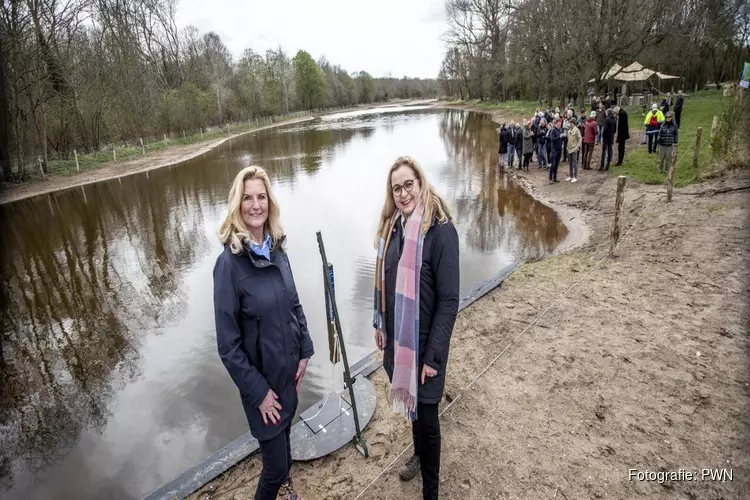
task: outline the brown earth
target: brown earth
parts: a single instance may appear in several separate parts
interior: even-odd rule
[[[546,184],[547,172],[533,167],[528,174],[513,174],[539,199],[561,210],[563,220],[591,234],[586,244],[523,266],[504,284],[459,314],[451,343],[446,392],[442,417],[441,497],[456,499],[583,499],[596,498],[733,499],[750,498],[750,366],[748,362],[750,272],[748,266],[750,172],[734,172],[721,179],[675,191],[673,202],[666,203],[665,187],[627,183],[620,241],[614,256],[607,257],[609,233],[613,218],[616,178],[596,171],[579,172],[579,183]],[[410,455],[410,428],[385,405],[388,387],[382,368],[372,376],[380,396],[375,414],[364,433],[372,455],[367,460],[349,446],[321,460],[293,465],[296,490],[305,500],[421,498],[421,479],[401,483],[395,471]],[[250,457],[193,495],[193,499],[252,499],[260,467],[259,457]],[[648,481],[629,480],[629,470],[701,472],[703,468],[732,470],[733,481],[690,480]]]
[[[305,116],[251,129],[225,137],[186,145],[172,146],[144,157],[139,157],[124,161],[103,163],[100,167],[71,175],[49,175],[45,178],[39,179],[16,185],[4,185],[0,191],[0,205],[39,195],[107,180],[170,166],[183,162],[206,153],[227,141],[243,135],[271,128],[312,120],[321,115],[385,106],[406,106],[424,103],[418,100],[394,99],[385,104],[381,103],[375,104],[359,105],[348,109],[319,112],[312,116]]]
[[[126,161],[105,163],[100,167],[71,175],[49,175],[43,179],[38,179],[21,184],[5,186],[0,192],[0,205],[39,195],[107,180],[152,170],[176,164],[204,154],[225,142],[242,135],[284,125],[302,122],[314,119],[314,117],[303,117],[256,128],[222,138],[198,143],[170,147],[143,157],[139,157]]]

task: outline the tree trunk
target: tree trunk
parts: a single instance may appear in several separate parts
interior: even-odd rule
[[[11,179],[12,175],[12,153],[10,148],[11,116],[9,112],[10,94],[7,82],[4,50],[0,47],[0,165],[2,169],[2,178],[7,181]],[[2,351],[0,346],[0,360],[2,356]]]

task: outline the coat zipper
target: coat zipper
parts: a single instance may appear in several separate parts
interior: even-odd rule
[[[260,317],[256,316],[257,335],[256,338],[256,349],[258,361],[258,369],[260,373],[263,373],[263,359],[261,350],[260,331]]]

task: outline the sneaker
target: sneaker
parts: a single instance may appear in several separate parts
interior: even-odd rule
[[[577,178],[572,178],[570,182],[573,183],[577,182]]]
[[[293,489],[289,482],[285,482],[279,490],[277,498],[284,500],[302,500],[300,496],[296,494]]]
[[[573,179],[569,176],[564,180],[566,181],[570,181]]]
[[[418,455],[412,455],[407,461],[398,471],[399,477],[402,481],[409,481],[415,478],[417,474],[420,470],[420,461]]]

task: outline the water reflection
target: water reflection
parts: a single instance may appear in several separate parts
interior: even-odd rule
[[[567,230],[552,209],[537,202],[503,172],[498,164],[496,127],[487,116],[477,113],[466,113],[459,110],[448,110],[443,115],[439,127],[449,162],[445,163],[439,175],[453,187],[452,196],[457,219],[465,224],[465,239],[476,252],[491,253],[500,249],[521,260],[541,256],[552,251],[558,242],[566,236]]]
[[[373,349],[370,320],[374,259],[372,242],[383,199],[386,173],[394,157],[408,153],[419,160],[433,184],[452,204],[461,241],[462,293],[512,260],[547,253],[564,237],[564,229],[550,209],[537,204],[497,170],[495,126],[484,116],[458,111],[418,110],[351,117],[337,116],[239,138],[185,164],[1,206],[0,217],[5,233],[1,244],[3,299],[0,356],[0,489],[14,498],[123,498],[143,496],[247,430],[237,394],[215,352],[210,273],[220,248],[215,234],[226,208],[227,190],[235,174],[246,165],[261,164],[267,169],[282,208],[282,219],[290,241],[290,256],[318,354],[311,362],[301,405],[309,404],[329,389],[332,366],[328,364],[320,261],[314,231],[323,230],[328,255],[336,267],[339,308],[352,362]]]

